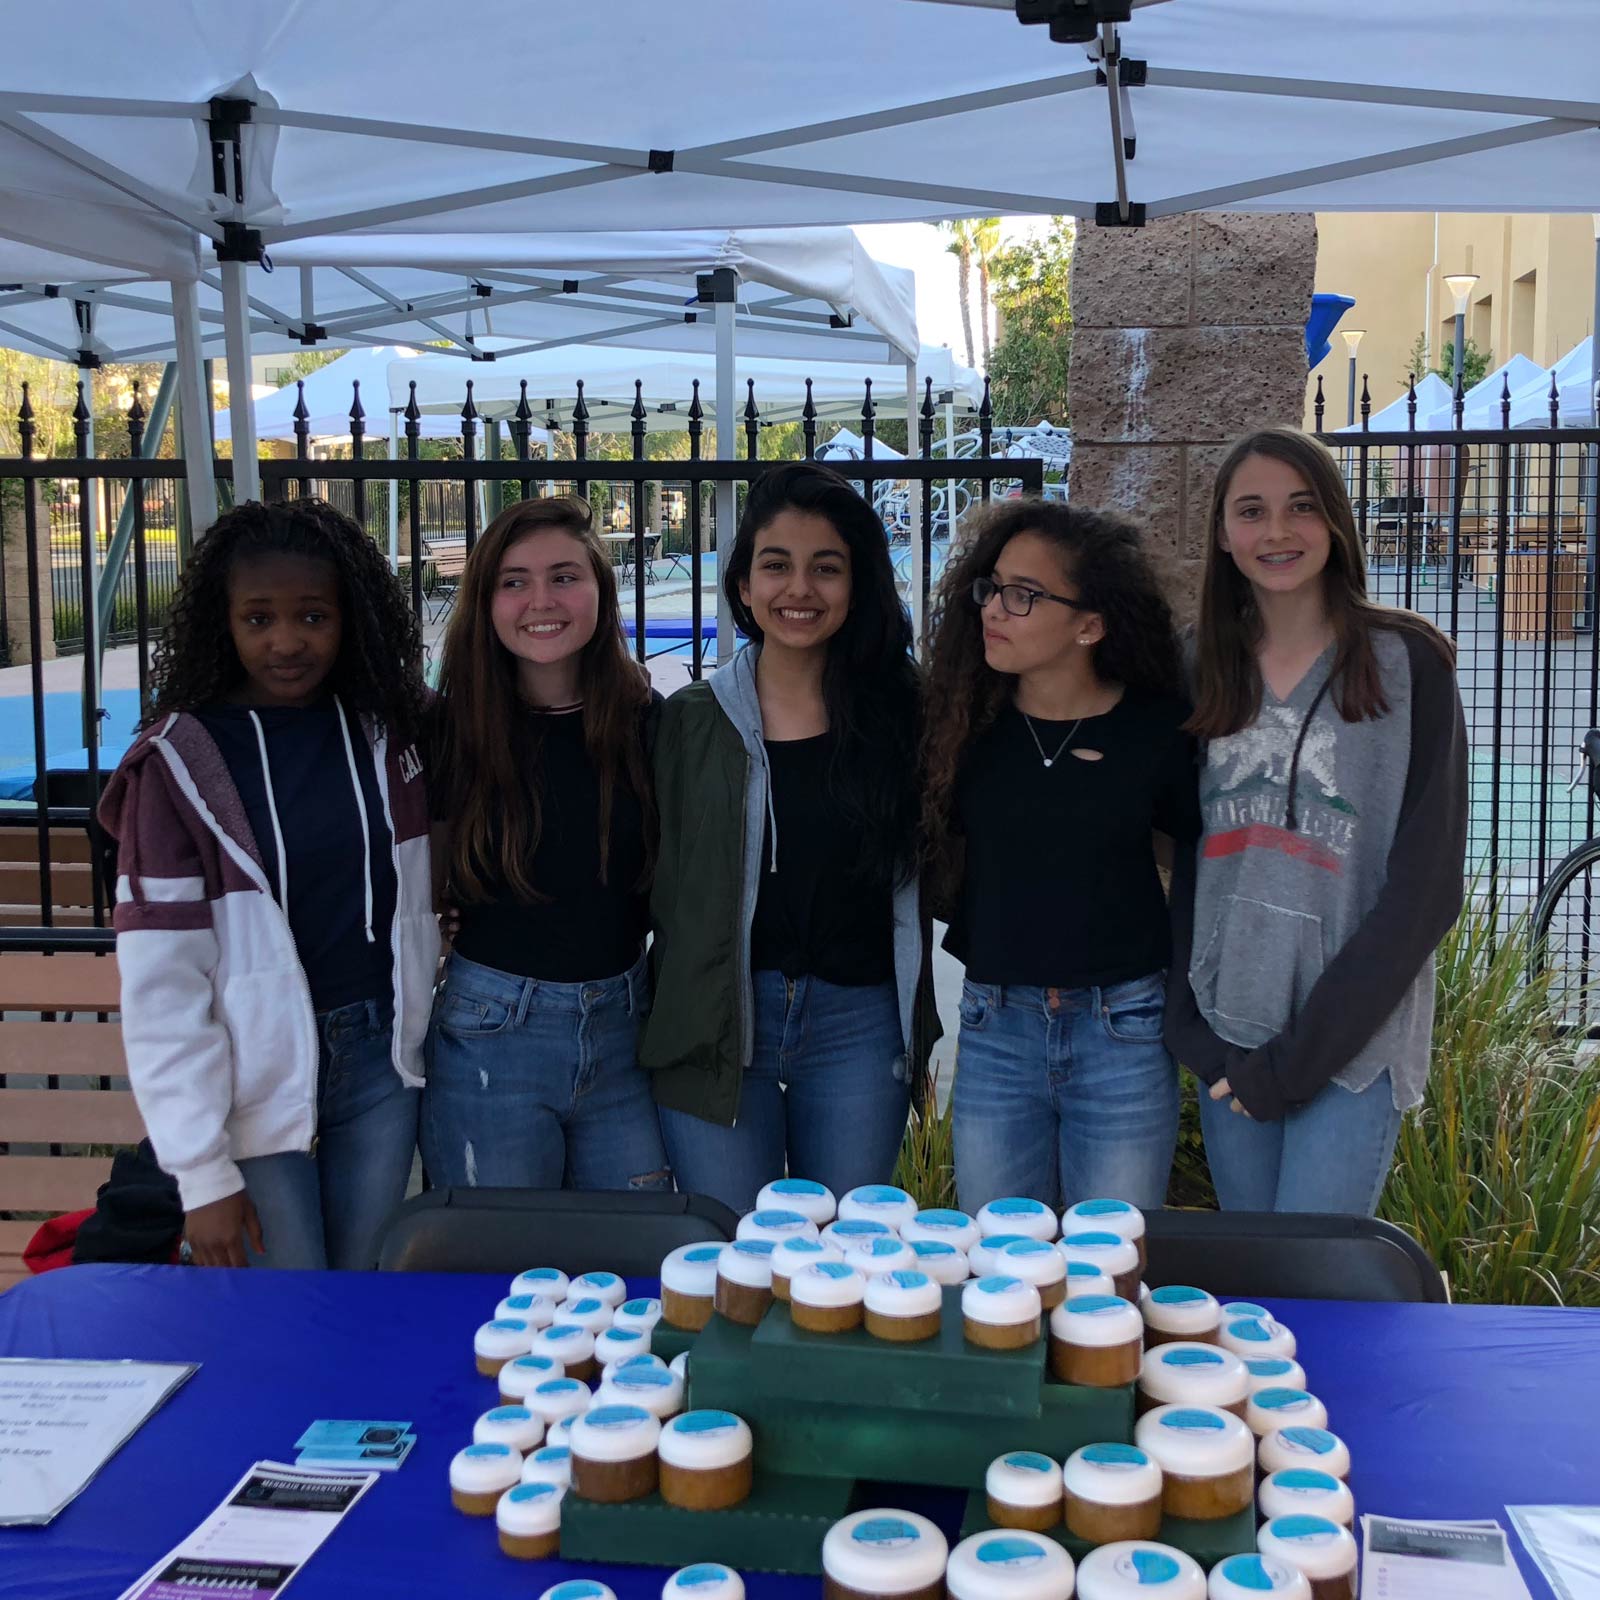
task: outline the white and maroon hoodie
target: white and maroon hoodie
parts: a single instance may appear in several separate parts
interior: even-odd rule
[[[183,1207],[190,1211],[243,1189],[239,1159],[311,1148],[315,1132],[319,1046],[310,993],[287,918],[273,896],[261,852],[222,754],[197,717],[177,713],[145,729],[112,776],[100,807],[101,822],[120,844],[115,914],[124,1046],[132,1090],[161,1166],[178,1180]],[[363,717],[393,845],[398,900],[391,932],[394,1018],[392,1066],[409,1087],[422,1083],[422,1052],[441,946],[432,901],[428,810],[422,763],[415,748],[393,749],[380,726]]]

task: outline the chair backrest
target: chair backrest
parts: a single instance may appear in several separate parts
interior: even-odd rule
[[[626,1276],[654,1277],[668,1252],[687,1243],[734,1239],[738,1218],[728,1207],[709,1197],[674,1193],[586,1192],[480,1188],[431,1189],[403,1204],[390,1219],[379,1242],[377,1266],[383,1271],[504,1273],[508,1277],[528,1267],[550,1265],[570,1273],[606,1268]]]
[[[137,1143],[145,1131],[127,1081],[120,1025],[89,1020],[33,1020],[38,1013],[81,1019],[118,1010],[120,998],[116,959],[73,953],[50,955],[8,951],[0,960],[0,1135],[0,1264],[0,1290],[26,1275],[20,1255],[38,1224],[6,1215],[70,1212],[91,1206],[112,1165],[104,1147]]]
[[[1148,1285],[1189,1284],[1222,1297],[1265,1297],[1444,1303],[1448,1297],[1440,1271],[1411,1236],[1395,1225],[1369,1218],[1344,1215],[1182,1211],[1147,1212]]]

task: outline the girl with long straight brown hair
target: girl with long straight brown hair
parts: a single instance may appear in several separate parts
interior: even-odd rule
[[[1372,1213],[1383,1189],[1403,1111],[1420,1102],[1428,1071],[1436,948],[1461,908],[1468,802],[1466,734],[1449,641],[1421,617],[1368,600],[1364,556],[1349,498],[1334,459],[1318,443],[1291,429],[1270,429],[1239,440],[1218,469],[1193,659],[1194,731],[1204,744],[1199,789],[1205,829],[1196,850],[1180,852],[1174,873],[1175,940],[1166,1033],[1174,1053],[1208,1085],[1200,1105],[1208,1156],[1221,1204],[1234,1209]]]
[[[429,1033],[430,1073],[422,1113],[422,1157],[434,1185],[654,1189],[672,1186],[649,1084],[637,1064],[636,1039],[649,1002],[643,950],[657,827],[644,743],[658,697],[626,649],[612,568],[594,533],[590,508],[578,497],[549,497],[516,503],[490,522],[467,559],[445,643],[436,715],[434,856],[440,896],[461,918]]]

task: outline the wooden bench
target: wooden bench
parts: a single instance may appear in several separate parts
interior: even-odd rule
[[[130,1145],[144,1136],[142,1122],[128,1086],[120,1024],[93,1020],[101,1013],[116,1013],[121,999],[115,957],[78,954],[43,955],[9,952],[0,955],[0,1128],[6,1142],[0,1146],[0,1290],[28,1274],[20,1255],[39,1225],[37,1220],[13,1220],[7,1213],[57,1214],[91,1207],[112,1166],[109,1155],[89,1153],[90,1147]],[[109,1081],[109,1087],[64,1088],[48,1086],[51,1080],[79,1077]],[[61,1153],[12,1153],[18,1145],[59,1149]],[[42,1079],[46,1087],[11,1087],[15,1078]],[[23,1020],[16,1013],[43,1013],[61,1020]]]
[[[87,927],[95,925],[92,907],[93,882],[89,840],[85,828],[54,825],[49,835],[53,924],[59,927]],[[0,927],[36,927],[40,924],[41,882],[38,833],[33,826],[0,825]]]

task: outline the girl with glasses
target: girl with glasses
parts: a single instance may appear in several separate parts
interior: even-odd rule
[[[459,910],[460,924],[436,1004],[422,1117],[422,1154],[434,1185],[659,1190],[672,1187],[647,1080],[638,1067],[635,1042],[650,996],[643,951],[656,822],[644,741],[659,698],[626,648],[612,566],[598,541],[587,502],[568,496],[531,499],[509,507],[488,525],[468,556],[445,642],[437,714],[437,797],[434,854],[444,901]]]
[[[924,828],[934,876],[951,919],[945,947],[966,963],[954,1105],[954,1155],[960,1205],[970,1213],[998,1196],[1027,1195],[1056,1208],[1086,1196],[1115,1197],[1147,1209],[1163,1205],[1179,1121],[1176,1070],[1162,1039],[1164,980],[1170,949],[1169,916],[1157,868],[1155,834],[1191,841],[1198,829],[1193,743],[1182,728],[1190,710],[1178,693],[1179,661],[1170,613],[1133,525],[1112,514],[1026,499],[996,508],[942,582],[927,694],[939,711],[924,736]]]
[[[1467,743],[1450,642],[1423,618],[1367,599],[1364,552],[1342,476],[1326,449],[1294,430],[1272,429],[1240,440],[1218,469],[1194,653],[1194,729],[1206,748],[1199,789],[1205,826],[1198,850],[1181,852],[1173,878],[1177,938],[1167,1032],[1180,1059],[1209,1087],[1200,1108],[1208,1159],[1220,1201],[1228,1209],[1372,1213],[1385,1183],[1403,1111],[1420,1103],[1427,1080],[1434,1001],[1434,950],[1461,911],[1468,810]]]
[[[820,1182],[837,1192],[891,1178],[902,1140],[914,1081],[925,1070],[912,1045],[923,963],[916,871],[918,688],[909,621],[896,591],[884,529],[869,505],[840,476],[811,462],[767,471],[752,487],[727,568],[725,588],[737,624],[751,642],[707,681],[690,685],[665,702],[654,762],[663,845],[653,893],[655,1006],[642,1043],[678,1185],[748,1212],[763,1185],[786,1174]]]

